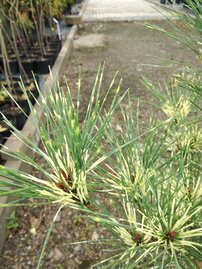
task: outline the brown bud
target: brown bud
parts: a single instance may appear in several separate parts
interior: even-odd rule
[[[136,178],[136,176],[134,175],[131,176],[131,181],[134,182],[135,182]]]
[[[67,192],[66,187],[65,189],[65,185],[64,187],[60,182],[56,182],[55,185],[57,187],[65,192]]]
[[[135,236],[135,240],[139,245],[141,242],[141,235],[138,233],[136,233]]]
[[[166,238],[168,241],[172,241],[177,235],[178,234],[174,231],[171,231],[171,232],[167,230],[165,230],[164,233],[166,237]]]
[[[60,169],[61,173],[63,177],[70,186],[72,185],[72,183],[71,176],[66,174],[64,170],[61,168]]]
[[[170,234],[170,236],[173,240],[177,235],[178,234],[174,231],[173,230]]]

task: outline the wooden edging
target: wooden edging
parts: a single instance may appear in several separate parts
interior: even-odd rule
[[[55,63],[51,70],[51,74],[48,75],[42,88],[42,91],[47,91],[54,85],[55,81],[60,79],[63,72],[68,59],[70,55],[73,44],[73,40],[77,32],[78,27],[75,24],[71,29],[62,47]],[[6,223],[7,218],[14,208],[6,207],[4,208],[0,208],[0,254],[2,250],[7,236]],[[22,152],[31,157],[34,157],[33,152],[29,149],[13,135],[11,135],[5,144],[5,147],[14,151],[18,151]],[[20,171],[27,172],[31,171],[31,167],[28,165],[5,154],[1,154],[3,160],[5,160],[5,167],[13,168]],[[30,139],[31,139],[37,143],[39,143],[39,137],[36,128],[33,126],[31,118],[32,116],[31,113],[25,124],[22,130],[23,134]],[[43,118],[43,111],[40,106],[36,104],[35,107],[38,113],[39,118]],[[11,201],[11,197],[0,197],[0,204],[4,204]]]

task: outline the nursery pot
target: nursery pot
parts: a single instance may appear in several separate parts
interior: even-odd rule
[[[23,65],[24,71],[27,73],[25,74],[30,74],[35,71],[35,67],[34,62],[35,64],[34,60],[35,62],[34,58],[29,58],[31,59],[26,59],[22,61],[21,60],[22,67]]]
[[[59,47],[58,44],[50,44],[46,47],[45,52],[45,54],[53,54],[57,57],[59,51]]]
[[[24,114],[18,107],[14,106],[9,106],[11,107],[5,108],[6,109],[2,110],[2,112],[7,118],[9,120],[12,122],[13,122],[14,126],[19,130],[21,130],[23,127],[26,120],[26,116]]]
[[[47,45],[47,50],[52,50],[57,54],[58,54],[62,46],[62,41],[58,39],[52,39],[52,41],[51,39]]]
[[[23,94],[17,94],[14,96],[13,97],[18,105],[19,106],[20,106],[25,113],[28,114],[30,113],[30,110],[28,101],[25,95]]]
[[[38,60],[37,59],[35,63],[36,65],[36,73],[41,74],[45,74],[49,73],[50,70],[49,69],[52,65],[52,61],[50,59],[46,58],[42,58]]]
[[[33,46],[32,51],[34,58],[39,57],[43,56],[42,55],[42,50],[41,49],[38,45],[34,45],[36,46]]]
[[[52,58],[52,62],[54,63],[58,55],[58,50],[54,49],[47,49],[44,55],[46,59],[46,56],[48,58]]]
[[[4,111],[10,108],[11,104],[9,102],[5,104],[4,103],[1,107],[0,105],[0,112],[3,113],[4,113]],[[1,114],[0,115],[0,120],[4,119],[3,118]]]
[[[64,13],[67,14],[71,14],[71,5],[69,4],[67,4],[64,10]]]
[[[5,99],[0,99],[0,110],[1,112],[1,108],[6,105],[10,103],[9,102],[8,98],[3,98]]]
[[[51,63],[51,67],[53,65],[56,59],[57,55],[56,53],[49,51],[51,52],[47,51],[44,55],[44,58],[49,59]]]
[[[25,88],[28,94],[30,100],[33,105],[35,103],[35,99],[33,98],[37,98],[39,94],[39,93],[34,83],[35,82],[29,82],[31,83],[26,82],[28,83],[24,83]]]
[[[1,96],[0,99],[0,111],[3,106],[4,108],[4,106],[9,104],[10,103],[10,99],[9,96]]]
[[[12,74],[18,74],[19,72],[19,68],[17,60],[14,56],[14,55],[10,56],[9,55],[8,65],[9,63],[10,70]],[[2,55],[0,58],[0,72],[3,73],[4,73],[4,69]]]
[[[26,117],[23,113],[23,112],[20,111],[19,113],[15,114],[14,118],[15,122],[15,126],[18,130],[22,130],[23,127],[25,123],[27,118]]]
[[[31,91],[31,92],[36,90],[35,80],[39,85],[40,80],[40,76],[36,74],[34,74],[34,78],[32,74],[29,75],[25,76],[27,77],[22,77],[22,80],[26,90]],[[18,92],[23,93],[22,89],[18,86]],[[20,82],[22,81],[18,78],[15,79],[19,82]]]
[[[8,61],[11,73],[14,75],[19,73],[19,69],[18,62],[16,59],[9,59],[9,61]]]
[[[35,101],[34,98],[37,98],[39,94],[38,91],[34,85],[34,87],[29,85],[31,84],[29,83],[24,83],[25,89],[29,98],[29,99],[33,105]],[[21,88],[17,88],[19,89],[15,90],[15,94],[14,92],[15,95],[21,97],[19,96],[24,94],[24,93]],[[18,97],[17,99],[19,99]]]

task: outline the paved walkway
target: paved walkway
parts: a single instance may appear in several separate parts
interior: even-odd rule
[[[145,0],[87,0],[87,6],[84,13],[83,17],[83,21],[126,21],[135,20],[162,19],[165,17],[157,11],[158,6],[149,2]],[[157,4],[160,1],[155,0]]]

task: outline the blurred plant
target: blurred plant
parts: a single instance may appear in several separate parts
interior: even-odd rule
[[[22,62],[22,54],[27,57],[28,55],[25,48],[27,44],[31,47],[32,37],[31,39],[33,28],[33,23],[28,17],[27,8],[28,10],[28,4],[24,5],[23,1],[7,0],[0,3],[0,16],[2,20],[2,31],[1,33],[6,43],[6,50],[12,51],[12,55],[7,56],[9,63],[10,58],[15,57],[19,67],[20,74],[25,80],[29,81],[21,62]],[[12,74],[10,74],[9,79],[11,81],[11,85],[13,79]],[[6,78],[6,73],[7,71],[4,65],[4,74]],[[1,45],[2,49],[3,51],[3,45]]]
[[[150,28],[159,31],[172,38],[178,41],[187,47],[192,50],[192,52],[196,55],[197,61],[198,59],[201,64],[202,58],[201,54],[202,44],[202,17],[201,19],[202,9],[201,0],[186,0],[187,3],[191,12],[180,12],[172,11],[171,14],[175,16],[176,19],[174,20],[167,18],[167,20],[170,26],[171,26],[171,30],[169,31],[155,25],[150,24],[146,24],[148,28]]]
[[[49,3],[49,13],[50,17],[54,17],[58,19],[61,19],[64,15],[64,11],[67,5],[67,1],[65,0],[56,1],[58,0],[52,0],[51,3],[50,5]]]
[[[2,57],[4,70],[5,74],[5,79],[7,83],[9,88],[10,88],[10,84],[11,84],[9,79],[10,75],[10,68],[8,59],[8,55],[5,44],[5,40],[2,32],[4,31],[2,31],[3,23],[1,19],[0,20],[0,45]]]

